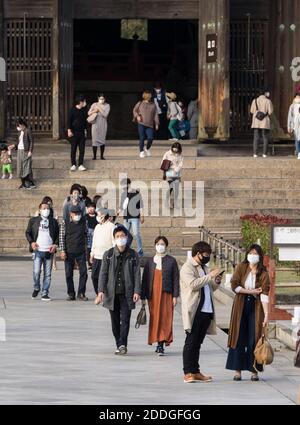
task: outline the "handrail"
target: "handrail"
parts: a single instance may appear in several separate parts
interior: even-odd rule
[[[233,243],[231,243],[218,236],[218,234],[212,232],[203,226],[199,226],[200,240],[204,241],[210,244],[212,248],[212,253],[215,259],[217,265],[221,266],[223,268],[228,272],[234,270],[237,265],[244,259],[246,252],[247,251],[239,246],[238,247]]]

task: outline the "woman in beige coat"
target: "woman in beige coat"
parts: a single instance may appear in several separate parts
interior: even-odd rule
[[[273,105],[270,99],[270,92],[266,88],[258,98],[254,99],[251,106],[252,122],[252,129],[254,129],[254,139],[253,144],[254,154],[254,158],[258,158],[258,147],[260,139],[263,139],[263,158],[267,158],[269,137],[271,126],[270,117],[274,110]],[[258,119],[258,117],[261,113],[263,119]]]
[[[212,252],[210,245],[205,242],[197,242],[192,249],[192,257],[187,259],[186,263],[182,267],[180,273],[180,282],[181,304],[183,323],[186,336],[183,352],[184,380],[185,383],[203,382],[208,382],[212,381],[212,377],[206,376],[200,372],[199,363],[200,348],[207,333],[210,334],[216,334],[216,324],[215,311],[213,299],[213,292],[218,288],[221,281],[221,270],[216,270],[210,271],[207,266]]]

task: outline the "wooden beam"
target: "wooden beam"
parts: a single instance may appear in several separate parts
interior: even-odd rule
[[[212,139],[229,140],[229,126],[230,108],[229,87],[230,82],[229,69],[229,4],[229,0],[211,0],[208,8],[206,0],[199,0],[199,91],[199,140]],[[217,59],[215,63],[207,63],[207,34],[217,34]]]
[[[69,109],[73,101],[73,0],[66,1],[62,0],[53,0],[53,7],[54,11],[53,20],[53,103],[53,138],[56,140],[62,137],[66,137],[67,117]]]
[[[0,81],[0,138],[5,138],[6,128],[6,124],[5,126],[6,120],[5,102],[6,94],[6,82],[4,81]],[[0,0],[0,58],[4,58],[4,41],[5,37],[4,30],[4,7],[3,0]]]
[[[300,84],[300,72],[298,72],[298,81],[294,81],[295,77],[292,72],[292,62],[294,58],[300,57],[300,47],[299,43],[300,31],[300,2],[297,0],[273,0],[271,4],[270,14],[271,18],[270,23],[270,37],[272,49],[270,57],[271,65],[270,79],[275,109],[274,124],[274,137],[278,139],[288,138],[290,137],[287,133],[287,118],[289,107],[292,102],[295,91]]]

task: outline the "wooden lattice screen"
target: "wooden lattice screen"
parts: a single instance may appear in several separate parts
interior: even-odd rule
[[[231,79],[230,83],[231,91],[231,136],[236,137],[246,136],[250,132],[251,118],[249,112],[251,102],[259,90],[263,88],[268,82],[268,60],[267,56],[268,48],[268,40],[269,26],[267,21],[251,21],[244,20],[240,21],[231,21],[230,62],[230,71]]]
[[[47,133],[51,133],[52,129],[52,26],[52,20],[44,19],[37,19],[15,20],[9,19],[5,21],[6,38],[5,43],[5,55],[7,59],[7,129],[11,130],[15,128],[15,118],[22,117],[27,120],[33,130],[37,132]]]

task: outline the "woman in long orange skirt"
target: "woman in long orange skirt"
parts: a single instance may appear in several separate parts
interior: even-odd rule
[[[144,304],[148,300],[150,317],[148,343],[150,345],[157,343],[156,353],[162,357],[164,354],[164,345],[169,346],[173,341],[173,314],[179,295],[179,274],[178,265],[176,259],[166,253],[168,245],[167,237],[159,236],[155,240],[156,255],[148,260],[143,271],[142,286],[142,299]]]

